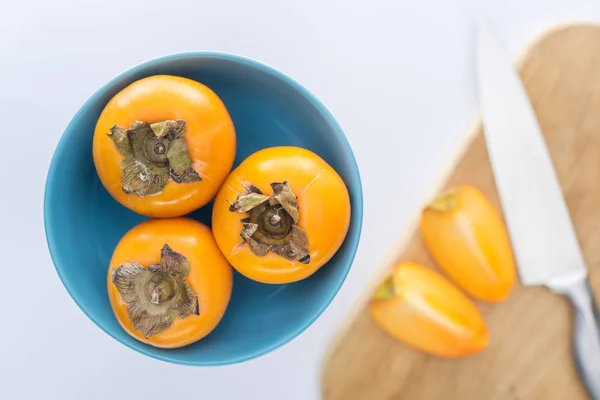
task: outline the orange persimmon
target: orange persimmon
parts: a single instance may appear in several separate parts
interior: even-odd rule
[[[450,282],[439,274],[423,266],[408,261],[395,266],[391,274],[376,290],[369,304],[369,311],[376,324],[394,338],[424,352],[441,357],[452,358],[462,357],[478,352],[487,347],[489,340],[488,330],[481,315],[471,300]]]
[[[125,234],[114,251],[109,267],[107,283],[110,302],[117,320],[126,332],[138,340],[160,348],[175,348],[185,346],[203,338],[215,328],[223,316],[231,296],[234,272],[218,248],[209,228],[197,221],[186,218],[150,220],[138,225]]]
[[[110,100],[99,117],[93,138],[93,156],[96,169],[102,184],[115,199],[124,206],[140,214],[158,218],[182,216],[208,203],[216,194],[220,186],[230,171],[235,157],[236,135],[230,115],[221,100],[212,90],[200,83],[187,78],[164,75],[156,75],[136,81],[119,92]]]
[[[260,282],[277,284],[298,281],[311,275],[332,258],[343,242],[349,227],[351,213],[349,194],[343,181],[333,168],[313,152],[297,147],[273,147],[256,152],[243,161],[229,176],[216,197],[213,213],[212,228],[219,247],[234,268],[247,277]]]
[[[515,276],[515,265],[508,235],[501,217],[489,200],[476,188],[469,186],[462,186],[444,193],[422,211],[420,230],[427,248],[438,265],[460,286],[471,295],[481,300],[493,302],[504,300],[509,294],[514,284]]]

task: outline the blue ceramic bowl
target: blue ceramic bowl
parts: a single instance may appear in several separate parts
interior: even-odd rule
[[[83,106],[69,124],[58,145],[51,163],[46,185],[44,211],[47,242],[57,271],[70,295],[91,320],[111,336],[131,348],[149,356],[174,363],[193,365],[221,365],[245,361],[266,353],[290,341],[315,321],[336,295],[350,269],[360,237],[363,209],[360,177],[353,153],[341,129],[326,108],[302,86],[283,74],[258,62],[232,55],[209,53],[187,53],[168,56],[147,62],[122,74],[97,91]],[[231,301],[222,321],[212,333],[198,342],[180,349],[158,349],[133,339],[119,325],[113,314],[107,295],[106,284],[107,270],[112,253],[120,238],[131,228],[147,218],[130,211],[113,200],[98,179],[92,159],[92,139],[96,122],[103,108],[115,94],[136,80],[156,74],[171,74],[190,78],[205,84],[218,94],[231,114],[237,132],[237,151],[235,165],[257,150],[270,146],[291,145],[307,148],[320,155],[341,175],[350,192],[352,207],[351,225],[344,244],[332,260],[311,277],[300,282],[283,285],[270,285],[254,282],[236,273]],[[212,208],[210,204],[189,215],[210,226]]]

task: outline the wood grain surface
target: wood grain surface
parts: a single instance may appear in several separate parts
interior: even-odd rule
[[[497,304],[476,303],[485,318],[491,333],[491,345],[479,354],[459,360],[445,360],[425,355],[394,340],[378,328],[370,318],[366,306],[371,287],[377,282],[377,277],[369,286],[333,342],[323,363],[322,380],[323,397],[327,400],[397,400],[494,400],[515,399],[538,400],[571,400],[586,399],[587,395],[577,375],[571,352],[573,314],[567,299],[551,293],[544,287],[524,287],[518,282],[508,301]],[[535,41],[518,63],[520,74],[537,115],[558,174],[589,270],[591,283],[596,296],[600,296],[600,25],[571,25],[555,29]],[[436,193],[454,185],[469,184],[478,187],[500,208],[480,124],[472,133]],[[408,259],[437,269],[413,224],[405,240],[400,241],[380,270],[386,272],[398,261]]]

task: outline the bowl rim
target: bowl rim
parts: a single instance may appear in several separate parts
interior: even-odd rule
[[[361,178],[356,158],[346,136],[338,123],[331,113],[319,99],[307,89],[288,75],[267,64],[245,56],[227,52],[203,51],[187,51],[174,53],[148,59],[125,70],[105,83],[90,96],[74,115],[64,130],[56,146],[49,165],[44,192],[44,228],[47,245],[55,269],[63,285],[76,304],[91,321],[103,331],[119,343],[134,351],[155,359],[179,365],[196,366],[220,366],[236,364],[258,358],[279,348],[295,339],[318,319],[337,295],[344,282],[354,262],[359,245],[362,232],[363,216],[363,194]],[[202,362],[186,361],[153,352],[151,348],[143,346],[136,347],[122,341],[114,335],[110,331],[102,322],[98,320],[81,299],[74,294],[73,288],[67,277],[61,271],[57,264],[55,253],[55,240],[49,232],[49,193],[53,190],[50,184],[53,176],[57,157],[66,143],[65,133],[70,130],[81,114],[105,92],[126,77],[157,63],[182,59],[191,57],[221,59],[243,64],[260,70],[279,79],[296,90],[313,104],[328,122],[342,144],[346,153],[351,155],[352,163],[351,175],[355,180],[358,202],[352,204],[351,218],[355,220],[357,232],[349,255],[349,261],[342,271],[336,286],[332,288],[329,295],[316,311],[299,326],[268,345],[263,346],[259,349],[239,357],[233,357],[215,362]]]

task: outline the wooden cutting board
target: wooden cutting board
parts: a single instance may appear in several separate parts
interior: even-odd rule
[[[509,299],[499,304],[476,303],[484,316],[490,330],[491,342],[488,348],[479,354],[459,360],[445,360],[425,355],[393,340],[377,327],[369,316],[366,305],[373,288],[398,260],[414,261],[437,269],[419,236],[416,221],[405,233],[387,258],[331,344],[323,365],[322,378],[323,397],[327,400],[392,400],[498,400],[503,399],[550,400],[569,400],[586,399],[587,395],[577,374],[571,351],[573,313],[567,299],[551,293],[544,287],[524,287],[518,282]],[[558,28],[544,35],[531,46],[519,62],[519,71],[538,118],[561,183],[590,274],[591,283],[596,295],[600,297],[600,25],[571,25]],[[499,210],[499,202],[479,122],[432,195],[452,186],[467,184],[476,186],[488,196]]]

